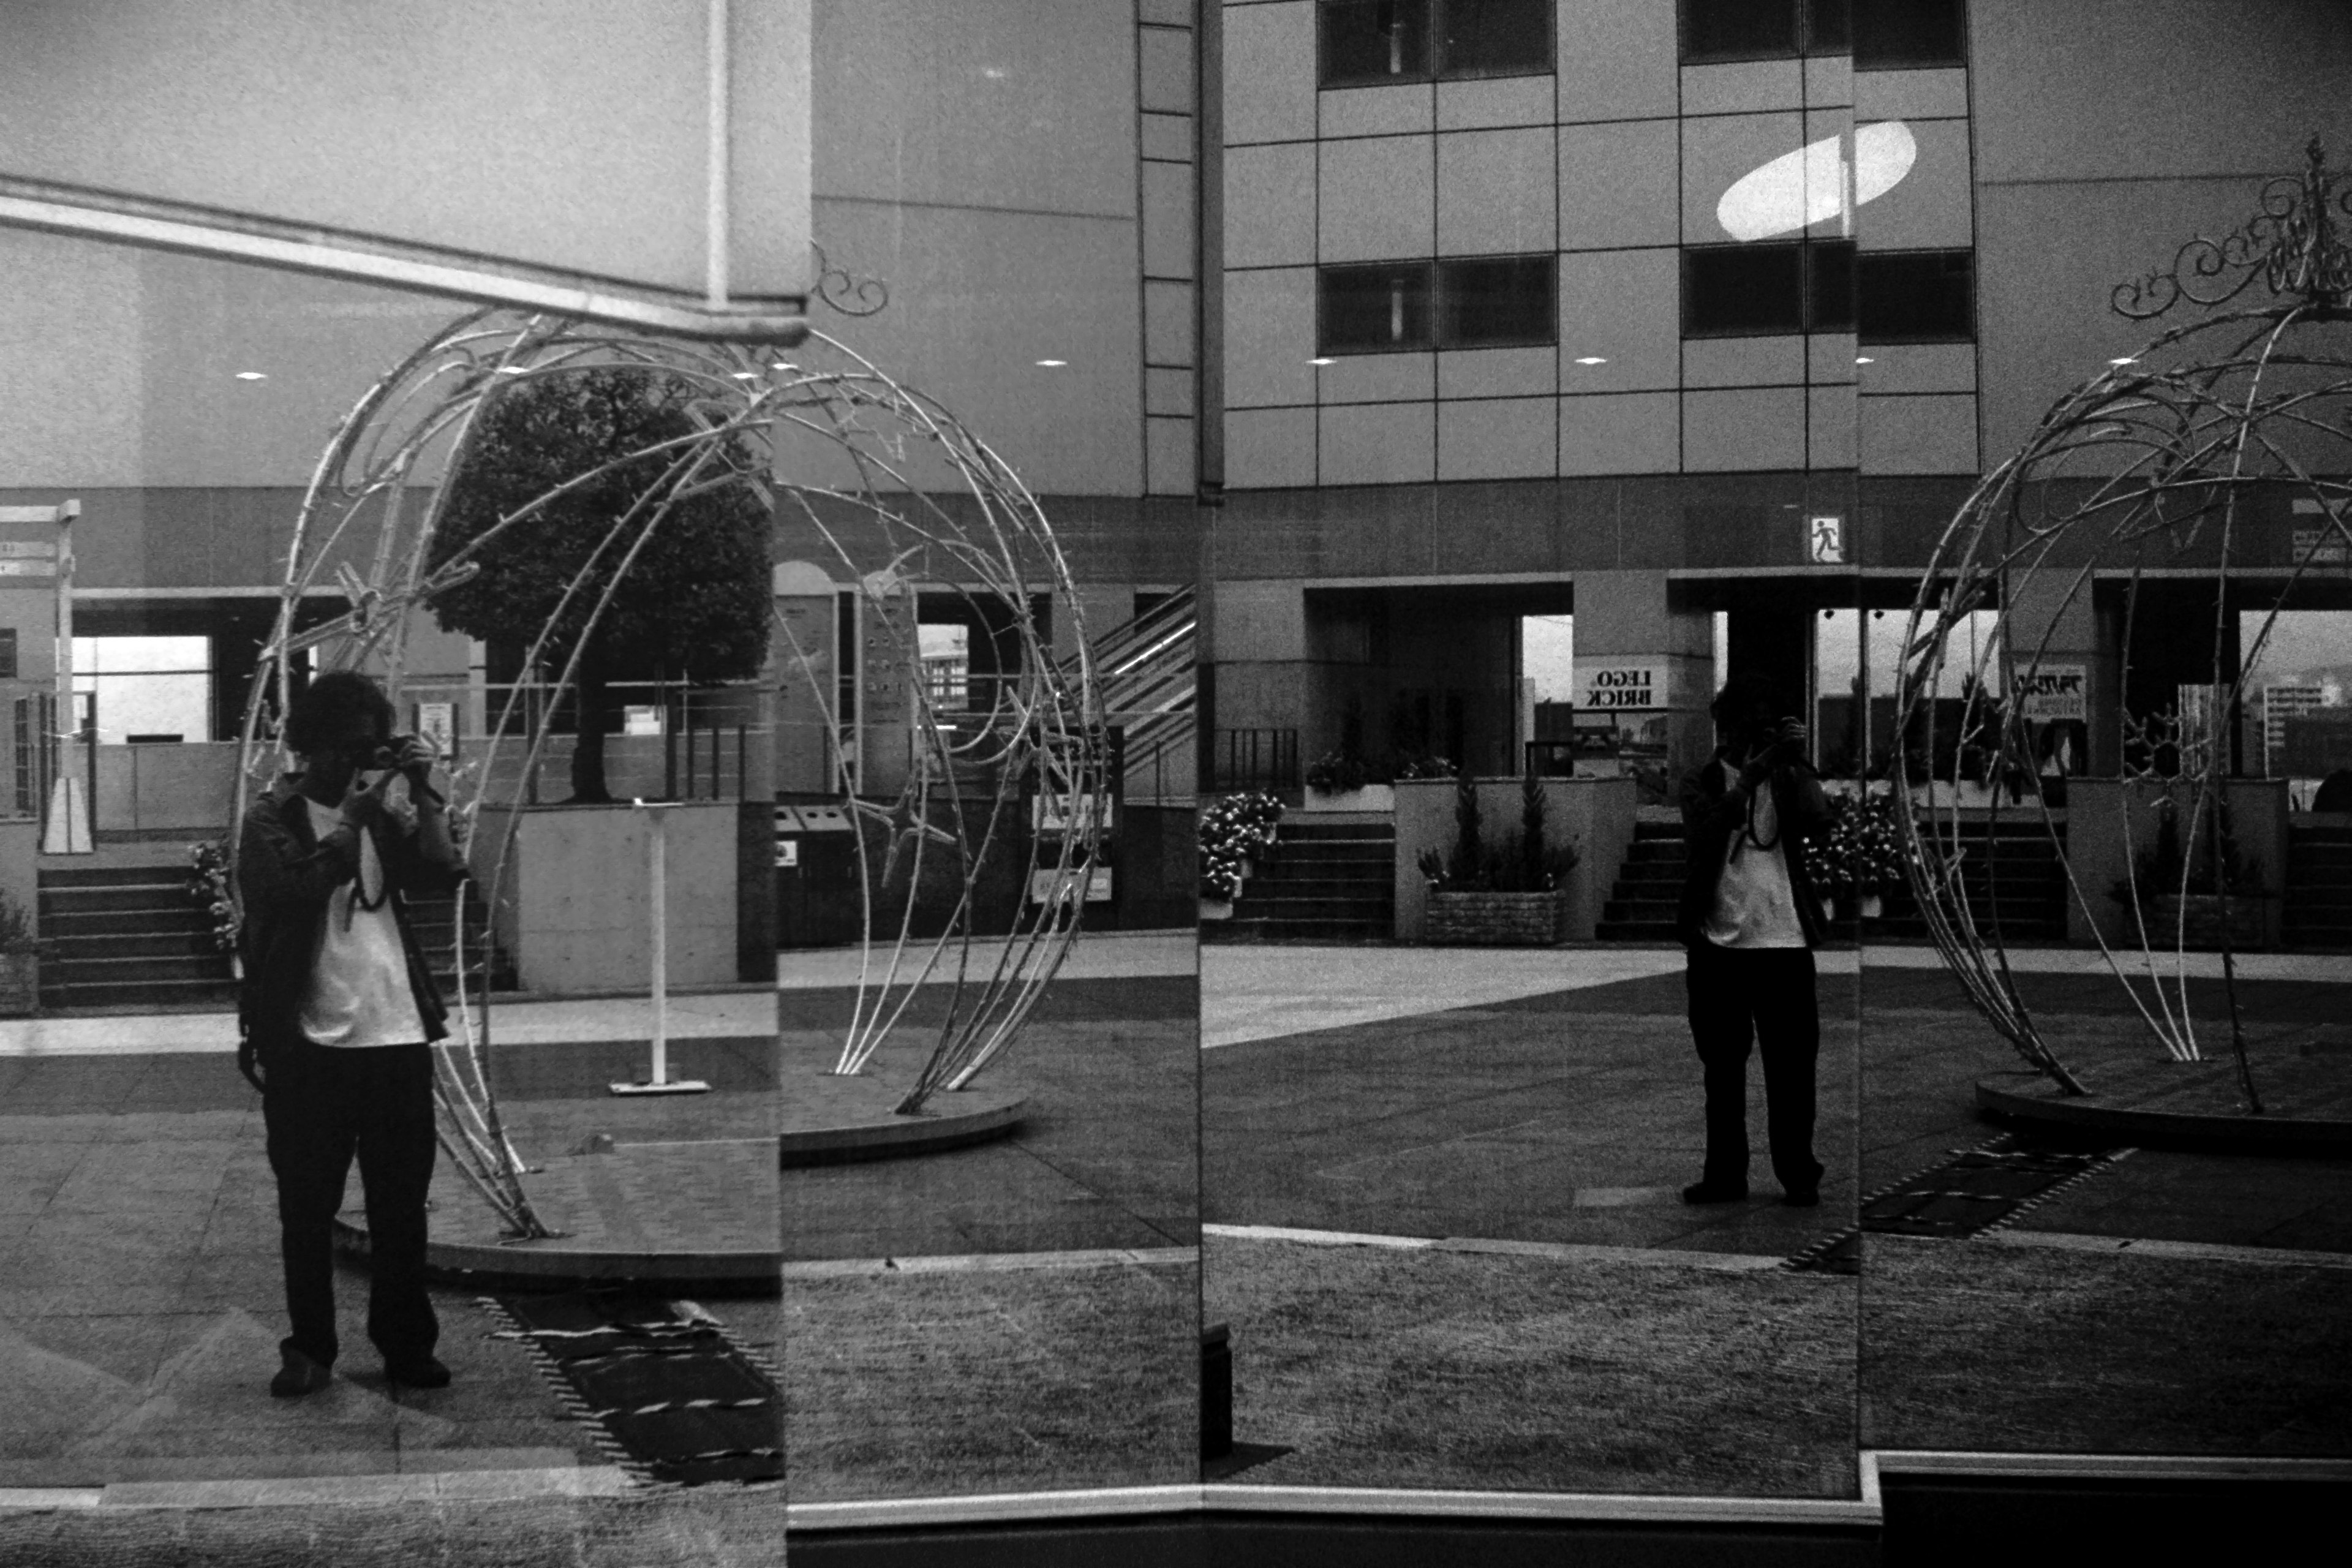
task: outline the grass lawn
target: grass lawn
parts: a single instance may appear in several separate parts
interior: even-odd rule
[[[1243,1473],[1238,1481],[1306,1485],[1854,1497],[1854,1280],[1775,1269],[1733,1272],[1687,1266],[1210,1238],[1204,1255],[1208,1320],[1233,1325],[1236,1439],[1296,1450]]]
[[[1866,1237],[1863,1295],[1864,1444],[1879,1447],[2177,1454],[2352,1455],[2352,1270],[2070,1251],[1992,1243]]]
[[[1198,1479],[1198,1274],[1191,1263],[974,1270],[787,1279],[782,1309],[788,1488],[793,1502],[1191,1482]]]

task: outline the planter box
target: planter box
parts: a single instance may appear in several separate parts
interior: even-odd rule
[[[1570,909],[1565,892],[1558,889],[1541,892],[1431,891],[1426,923],[1426,941],[1433,945],[1496,946],[1551,946],[1566,940]]]
[[[1392,813],[1395,805],[1394,787],[1389,784],[1368,784],[1354,790],[1328,792],[1307,786],[1302,809],[1307,812],[1364,812]]]
[[[34,952],[0,953],[0,1017],[31,1017],[37,1012],[39,994],[38,956]]]
[[[1199,900],[1199,919],[1202,921],[1220,921],[1233,919],[1235,905],[1230,900],[1202,898]]]
[[[2249,896],[2221,897],[2218,895],[2159,895],[2147,900],[2147,938],[2152,946],[2169,946],[2177,937],[2186,950],[2218,951],[2221,946],[2225,921],[2230,948],[2241,952],[2265,945],[2265,899]]]

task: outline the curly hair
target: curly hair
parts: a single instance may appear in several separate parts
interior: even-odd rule
[[[393,704],[373,679],[357,670],[339,670],[318,676],[293,698],[284,727],[285,744],[295,752],[307,755],[331,734],[342,731],[350,720],[365,718],[374,721],[378,737],[390,738],[397,720]]]

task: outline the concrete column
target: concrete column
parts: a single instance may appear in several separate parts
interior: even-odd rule
[[[1231,776],[1235,765],[1247,765],[1248,756],[1229,758],[1219,737],[1235,731],[1302,731],[1306,729],[1308,673],[1304,588],[1295,580],[1216,582],[1211,595],[1214,631],[1216,733],[1204,738],[1217,749],[1211,760],[1216,771],[1214,789],[1223,792],[1238,786]],[[1304,752],[1311,742],[1301,733],[1299,767],[1312,759]],[[1261,737],[1260,758],[1271,737]]]
[[[2084,582],[2076,592],[2076,572],[2071,568],[2049,568],[2013,577],[2009,584],[2002,653],[2011,689],[2017,677],[2030,667],[2042,675],[2080,665],[2085,674],[2084,720],[2070,734],[2076,773],[2113,776],[2120,766],[2120,719],[2123,697],[2120,617],[2103,617],[2096,613],[2090,583]],[[2036,726],[2037,756],[2045,738]]]
[[[1677,605],[1664,571],[1581,572],[1575,576],[1574,652],[1580,703],[1588,673],[1603,667],[1655,666],[1664,677],[1663,726],[1668,749],[1668,788],[1712,752],[1714,737],[1706,710],[1713,695],[1712,619],[1708,611]]]

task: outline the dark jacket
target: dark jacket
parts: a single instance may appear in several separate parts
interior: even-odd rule
[[[295,774],[286,774],[247,811],[242,822],[235,875],[244,911],[237,946],[244,971],[239,1001],[240,1031],[246,1045],[240,1066],[257,1051],[267,1071],[267,1052],[277,1042],[300,1037],[299,1021],[331,894],[358,875],[359,832],[346,824],[320,839],[314,837]],[[406,960],[411,989],[429,1041],[446,1037],[447,1012],[416,940],[405,903],[411,893],[445,890],[455,884],[463,868],[443,867],[424,858],[410,837],[379,831],[376,845]]]
[[[1704,928],[1714,909],[1718,883],[1731,836],[1746,825],[1750,791],[1742,784],[1726,784],[1720,752],[1683,779],[1679,799],[1685,827],[1686,875],[1677,913],[1677,933],[1687,948],[1704,942]],[[1799,920],[1808,947],[1819,947],[1827,935],[1802,853],[1802,842],[1826,829],[1831,816],[1826,797],[1811,765],[1800,762],[1774,768],[1769,777],[1780,829],[1778,849],[1785,858]]]

